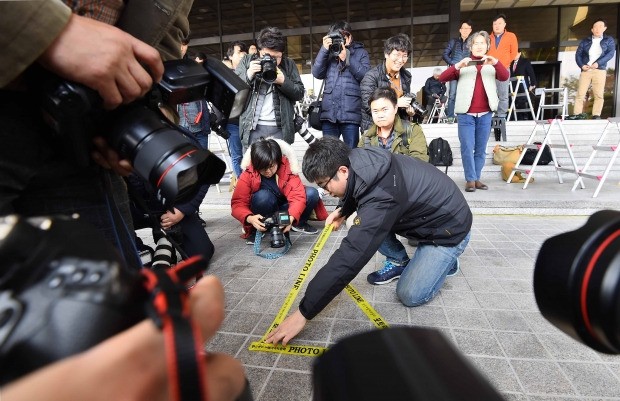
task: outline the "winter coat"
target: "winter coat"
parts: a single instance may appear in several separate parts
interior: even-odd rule
[[[306,319],[311,319],[330,303],[355,277],[375,254],[389,232],[409,238],[417,238],[420,244],[452,247],[458,245],[471,230],[472,214],[465,198],[452,179],[431,164],[407,156],[394,154],[380,148],[356,148],[351,151],[349,158],[351,163],[343,203],[344,215],[349,216],[356,208],[357,216],[340,246],[310,282],[298,308]]]
[[[288,200],[288,213],[298,222],[306,206],[306,190],[299,175],[301,168],[293,148],[285,142],[279,139],[272,138],[279,144],[282,152],[282,160],[276,174],[276,182],[283,196]],[[243,171],[238,180],[231,200],[232,216],[241,222],[244,230],[243,238],[247,238],[253,226],[245,221],[247,217],[254,214],[250,208],[252,194],[258,191],[261,185],[261,176],[259,171],[254,169],[251,163],[250,148],[244,155],[241,164]],[[321,199],[315,209],[317,220],[324,220],[329,216]]]
[[[610,36],[604,34],[600,44],[603,51],[601,55],[596,61],[598,65],[598,69],[605,70],[608,62],[614,57],[616,44],[614,39]],[[588,36],[580,42],[575,55],[576,62],[580,69],[589,62],[589,51],[592,44],[592,36]]]
[[[320,117],[322,121],[329,121],[333,123],[343,123],[360,124],[362,118],[361,114],[362,102],[360,87],[360,83],[366,73],[370,68],[369,56],[362,43],[353,41],[348,48],[350,52],[349,59],[349,65],[345,66],[339,58],[331,56],[328,50],[321,46],[312,69],[313,78],[324,80],[324,88],[322,96],[322,111]]]
[[[273,90],[272,92],[276,123],[278,127],[282,129],[283,138],[287,143],[292,144],[295,140],[294,117],[295,114],[294,107],[296,101],[302,100],[304,93],[304,86],[295,63],[293,60],[287,57],[283,57],[278,67],[285,76],[285,82],[281,85],[272,84]],[[252,80],[247,80],[247,71],[252,60],[253,55],[246,55],[242,59],[234,72],[253,88],[245,108],[240,117],[240,137],[245,146],[249,145],[249,138],[252,127],[252,123],[253,115],[258,98],[258,92],[255,87],[257,80],[255,75]]]
[[[426,138],[420,125],[402,120],[396,115],[393,129],[393,133],[395,137],[392,143],[390,151],[395,154],[402,154],[417,158],[428,163],[429,158]],[[358,147],[379,147],[379,139],[377,133],[377,127],[374,123],[362,136],[359,141]]]
[[[380,88],[385,88],[390,87],[390,81],[387,75],[385,64],[385,61],[379,65],[369,70],[364,77],[360,85],[362,97],[362,132],[368,129],[373,123],[370,108],[368,102],[375,89]],[[405,68],[401,68],[400,72],[400,77],[402,89],[405,94],[409,93],[412,77],[411,73]],[[403,119],[410,119],[404,109],[399,109],[399,116]]]
[[[456,64],[464,58],[470,56],[470,50],[468,46],[468,39],[464,40],[459,36],[455,38],[450,39],[447,46],[444,50],[442,58],[449,66]]]

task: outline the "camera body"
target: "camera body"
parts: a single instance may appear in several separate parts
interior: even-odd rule
[[[415,113],[420,115],[423,116],[427,113],[427,110],[420,104],[416,101],[416,95],[412,93],[408,93],[403,95],[403,96],[412,98],[410,104],[414,110]]]
[[[276,80],[277,76],[277,60],[269,54],[265,54],[262,58],[257,52],[253,57],[252,60],[259,60],[261,67],[261,72],[257,74],[257,77],[261,79],[265,82],[271,84]]]
[[[168,121],[161,111],[165,107],[207,98],[215,103],[215,107],[222,109],[224,115],[234,117],[233,110],[238,114],[243,108],[250,89],[232,72],[222,72],[219,67],[204,66],[188,59],[165,61],[163,79],[144,97],[130,104],[121,106],[112,111],[105,111],[102,106],[102,100],[96,92],[84,86],[55,78],[44,77],[41,103],[44,117],[58,137],[63,149],[79,168],[90,165],[90,152],[93,136],[103,136],[122,158],[129,159],[138,175],[150,183],[159,201],[170,210],[175,203],[181,203],[192,198],[203,184],[217,184],[225,172],[225,163],[209,151],[196,147],[193,141],[184,134],[182,130]],[[204,63],[216,64],[208,58]]]
[[[332,39],[332,43],[329,47],[329,53],[334,57],[338,57],[340,54],[342,50],[343,45],[345,42],[345,40],[343,36],[340,32],[330,32],[329,34],[328,32],[328,37]]]
[[[271,238],[270,243],[271,248],[279,248],[284,247],[286,239],[282,230],[285,227],[291,224],[291,218],[288,212],[280,211],[276,211],[272,216],[262,219],[263,225],[264,223],[266,229],[270,234]]]
[[[15,216],[0,218],[0,260],[2,264],[0,271],[0,328],[0,365],[8,368],[0,370],[0,384],[6,383],[50,363],[71,355],[77,354],[130,327],[146,317],[145,303],[148,297],[142,285],[139,273],[123,267],[116,251],[95,228],[78,220],[58,217],[22,219]]]

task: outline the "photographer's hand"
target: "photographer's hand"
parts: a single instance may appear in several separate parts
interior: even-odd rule
[[[279,67],[277,67],[277,73],[276,78],[274,82],[275,84],[282,85],[284,82],[285,81],[285,77],[283,73]]]
[[[264,224],[262,221],[263,220],[263,216],[259,214],[255,214],[257,215],[252,215],[247,217],[246,220],[247,223],[250,224],[256,229],[262,232],[266,231]]]
[[[150,319],[140,323],[83,353],[52,364],[9,384],[2,391],[3,399],[19,401],[55,401],[80,400],[103,401],[129,399],[137,401],[159,401],[170,400],[164,335]],[[224,290],[219,280],[213,276],[206,276],[199,280],[189,295],[191,314],[205,342],[215,335],[224,318]],[[208,353],[202,361],[205,365],[206,399],[213,401],[237,400],[244,387],[245,377],[243,366],[229,355]]]
[[[262,69],[260,62],[260,60],[253,60],[252,62],[251,60],[249,67],[247,71],[247,77],[248,81],[252,81],[257,73],[259,73]]]
[[[327,50],[328,50],[332,43],[332,39],[328,36],[330,35],[327,35],[323,37],[323,47]]]
[[[295,220],[296,219],[292,216],[290,216],[290,219],[291,223],[282,229],[283,233],[289,232],[291,230]]]
[[[181,211],[176,208],[172,211],[166,211],[160,218],[162,228],[169,229],[173,226],[177,224],[183,219],[185,215]]]
[[[104,101],[104,107],[111,109],[123,103],[128,103],[144,95],[151,89],[153,82],[161,79],[164,70],[160,55],[157,50],[115,27],[92,19],[72,14],[69,21],[62,32],[38,59],[43,66],[61,77],[84,85],[97,91]]]
[[[93,140],[96,150],[92,152],[91,156],[95,162],[106,169],[110,169],[122,176],[127,176],[134,170],[129,160],[121,159],[116,151],[108,145],[107,141],[102,137],[95,137]]]

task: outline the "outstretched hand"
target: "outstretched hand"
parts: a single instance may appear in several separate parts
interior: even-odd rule
[[[266,343],[278,344],[280,341],[285,346],[305,327],[307,320],[298,309],[296,312],[289,316],[276,328],[269,333],[265,339]]]

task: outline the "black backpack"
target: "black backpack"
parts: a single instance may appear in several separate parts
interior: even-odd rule
[[[544,149],[538,162],[537,165],[547,165],[553,161],[551,151],[549,145],[545,145]],[[533,165],[538,149],[534,149],[528,148],[526,151],[520,164],[525,165]],[[535,142],[533,144],[542,145],[542,142]]]
[[[453,163],[453,157],[451,148],[449,142],[440,137],[432,140],[428,147],[429,163],[430,163],[436,166],[446,166],[446,175],[448,170],[448,166],[451,166]]]

